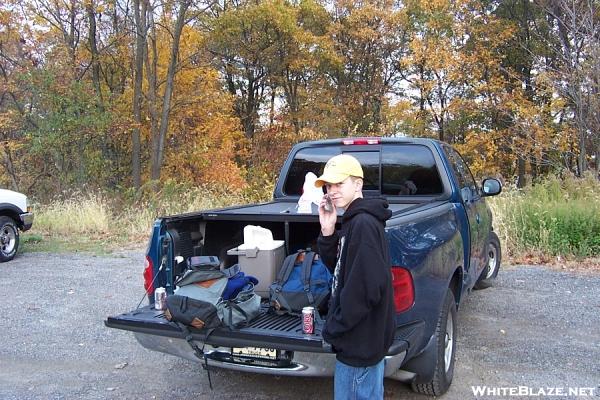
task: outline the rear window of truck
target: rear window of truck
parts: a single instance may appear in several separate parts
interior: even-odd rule
[[[372,150],[360,151],[347,151],[344,147],[334,146],[312,147],[301,149],[295,155],[284,184],[284,194],[289,195],[301,195],[305,177],[308,172],[312,172],[316,175],[320,176],[327,161],[332,157],[342,153],[351,155],[357,158],[363,167],[364,177],[363,191],[376,192],[388,196],[418,196],[439,195],[443,193],[443,186],[434,156],[428,147],[415,144],[387,144]]]

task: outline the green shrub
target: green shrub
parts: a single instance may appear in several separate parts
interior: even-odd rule
[[[563,179],[552,177],[522,190],[512,189],[507,190],[500,196],[489,201],[494,212],[495,221],[494,225],[500,236],[508,253],[518,256],[530,253],[584,257],[600,255],[600,183],[590,175],[580,179],[570,176]]]

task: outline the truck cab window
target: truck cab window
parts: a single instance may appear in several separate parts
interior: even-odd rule
[[[379,151],[357,151],[353,152],[344,152],[344,154],[348,154],[354,156],[360,163],[363,169],[364,178],[363,179],[363,191],[379,191],[380,187],[379,180],[380,173],[379,169],[380,163],[380,155]]]
[[[386,146],[382,151],[382,178],[383,184],[382,195],[397,195],[401,196],[420,195],[438,195],[443,193],[443,185],[432,153],[426,146],[416,145],[396,145],[392,146]]]
[[[458,185],[461,189],[468,188],[470,189],[472,195],[474,196],[478,194],[477,186],[474,178],[467,165],[462,158],[458,152],[452,148],[448,146],[443,146],[444,150],[451,165],[453,171],[458,183]]]
[[[290,195],[301,195],[305,177],[308,172],[312,172],[319,177],[322,174],[326,163],[330,158],[341,153],[339,147],[335,146],[326,146],[324,147],[306,148],[301,150],[296,153],[285,182],[284,189],[285,194]],[[347,152],[342,153],[351,155],[357,158],[363,168],[364,178],[364,183],[363,190],[379,191],[379,151],[361,151]]]
[[[341,151],[349,148],[330,146],[304,148],[296,153],[284,185],[284,191],[286,195],[301,195],[306,173],[311,172],[318,176],[322,173],[328,159],[340,153],[349,154],[357,158],[363,168],[364,176],[363,190],[369,194],[399,196],[415,196],[439,195],[443,193],[443,184],[433,155],[430,149],[426,146],[410,144],[401,144],[397,145],[378,146],[368,150]]]
[[[287,175],[284,187],[284,192],[288,195],[301,195],[305,177],[308,172],[312,172],[318,176],[321,174],[326,163],[330,158],[340,153],[338,147],[325,147],[306,148],[297,152]]]

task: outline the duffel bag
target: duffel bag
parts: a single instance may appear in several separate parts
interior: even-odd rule
[[[219,316],[223,324],[231,328],[239,328],[245,326],[253,319],[259,315],[260,311],[261,297],[254,292],[254,286],[250,283],[245,289],[240,291],[235,298],[228,300],[223,300],[217,304],[217,308]]]
[[[167,297],[166,303],[167,307],[165,311],[165,317],[170,321],[182,323],[198,329],[207,328],[215,328],[221,325],[221,321],[218,315],[217,309],[214,304],[205,301],[178,295],[171,295]]]

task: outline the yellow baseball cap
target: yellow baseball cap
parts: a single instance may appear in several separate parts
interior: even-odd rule
[[[328,183],[340,183],[350,176],[363,178],[363,170],[358,160],[353,156],[345,154],[340,154],[329,159],[324,168],[324,172],[315,182],[315,186],[319,188]]]

